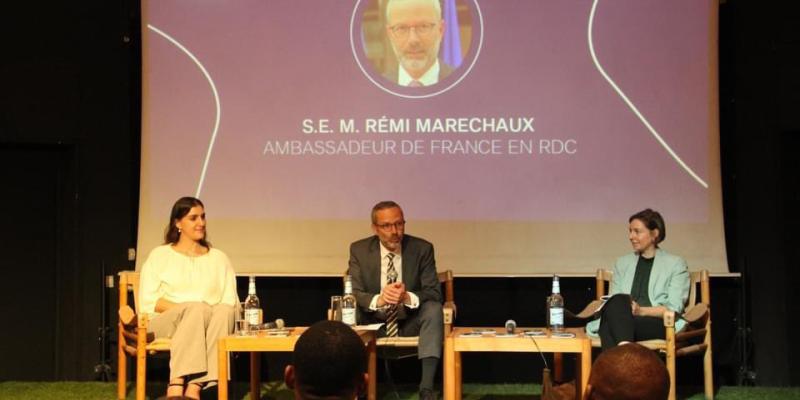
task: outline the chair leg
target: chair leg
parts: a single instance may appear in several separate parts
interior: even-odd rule
[[[127,375],[126,358],[127,357],[123,356],[118,359],[118,363],[117,392],[117,396],[118,400],[125,400],[127,393]]]
[[[137,362],[136,385],[136,400],[145,400],[146,376],[146,358],[147,354],[146,351],[141,351],[137,353]]]
[[[669,375],[670,383],[669,400],[676,400],[676,368],[675,364],[676,362],[675,355],[675,351],[674,347],[668,347],[666,357],[666,364]]]
[[[704,378],[705,398],[708,400],[713,400],[714,396],[713,372],[712,367],[712,363],[711,348],[709,347],[706,351],[704,358]]]
[[[711,336],[711,332],[710,321],[706,327],[706,336],[705,341],[707,345],[704,356],[704,384],[705,396],[707,400],[713,400],[714,396],[713,371],[712,353]]]
[[[124,350],[125,339],[121,332],[122,332],[121,324],[118,328],[119,329],[118,338],[118,360],[117,383],[117,396],[118,400],[125,400],[126,396],[127,360],[127,356]]]
[[[676,352],[675,341],[674,312],[669,311],[664,314],[666,350],[666,365],[669,375],[670,383],[669,400],[676,400]]]

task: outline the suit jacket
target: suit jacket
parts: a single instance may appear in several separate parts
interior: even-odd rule
[[[663,306],[679,314],[682,313],[688,296],[690,283],[688,269],[686,261],[680,257],[669,253],[661,249],[657,249],[649,281],[648,290],[649,298],[652,306]],[[633,252],[618,259],[613,270],[613,277],[610,284],[609,295],[621,293],[630,294],[639,256]],[[588,323],[586,329],[590,335],[597,336],[600,323],[599,318]],[[682,319],[676,319],[675,327],[676,331],[681,330],[687,322]]]
[[[406,286],[406,290],[418,296],[420,305],[427,301],[443,302],[435,264],[433,245],[429,241],[404,234],[402,242],[402,281]],[[381,292],[380,243],[377,236],[372,236],[352,243],[350,247],[349,272],[351,276],[353,289],[361,313],[371,313],[369,305],[373,297]]]
[[[391,66],[388,69],[382,76],[386,79],[396,84],[398,84],[399,65],[395,63]],[[443,62],[443,60],[439,58],[439,64],[440,66],[438,79],[437,84],[443,80],[453,72],[454,68]]]

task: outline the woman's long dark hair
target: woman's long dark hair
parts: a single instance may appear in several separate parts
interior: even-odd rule
[[[164,244],[176,244],[180,237],[180,233],[175,225],[175,223],[187,215],[193,207],[199,206],[204,208],[204,204],[199,199],[192,197],[182,197],[176,201],[172,208],[169,221],[165,231],[165,240]],[[199,240],[199,244],[210,249],[211,245],[206,239],[207,231],[203,238]]]

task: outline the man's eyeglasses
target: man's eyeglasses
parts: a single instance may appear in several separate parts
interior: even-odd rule
[[[407,38],[412,28],[418,36],[426,36],[432,33],[434,28],[438,24],[434,23],[421,23],[423,24],[411,25],[396,25],[389,28],[394,36],[402,39]]]
[[[387,231],[391,230],[393,227],[398,230],[403,229],[405,224],[405,221],[398,221],[400,222],[392,223],[376,224],[377,227],[382,230]]]

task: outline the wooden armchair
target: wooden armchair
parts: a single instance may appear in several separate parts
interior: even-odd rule
[[[127,356],[136,357],[136,400],[145,400],[146,374],[146,358],[148,354],[154,354],[158,352],[168,352],[170,348],[170,338],[164,338],[154,339],[152,334],[147,335],[147,316],[137,315],[135,310],[128,305],[128,292],[132,290],[135,307],[139,291],[139,272],[123,271],[119,273],[119,287],[118,362],[117,395],[119,400],[126,399]]]
[[[665,340],[660,339],[641,341],[637,343],[665,355],[666,363],[670,378],[670,390],[669,399],[674,400],[676,396],[676,357],[694,354],[702,354],[704,366],[704,389],[706,398],[712,400],[714,395],[712,358],[710,297],[709,274],[707,270],[690,272],[690,292],[682,318],[689,323],[679,332],[675,331],[676,312],[670,311],[664,314]],[[601,269],[597,271],[596,279],[597,298],[578,315],[583,316],[591,315],[601,303],[600,298],[605,295],[607,286],[613,278],[613,271]],[[592,338],[592,347],[600,347],[600,338]],[[698,300],[697,291],[698,285],[700,289],[700,295]]]

